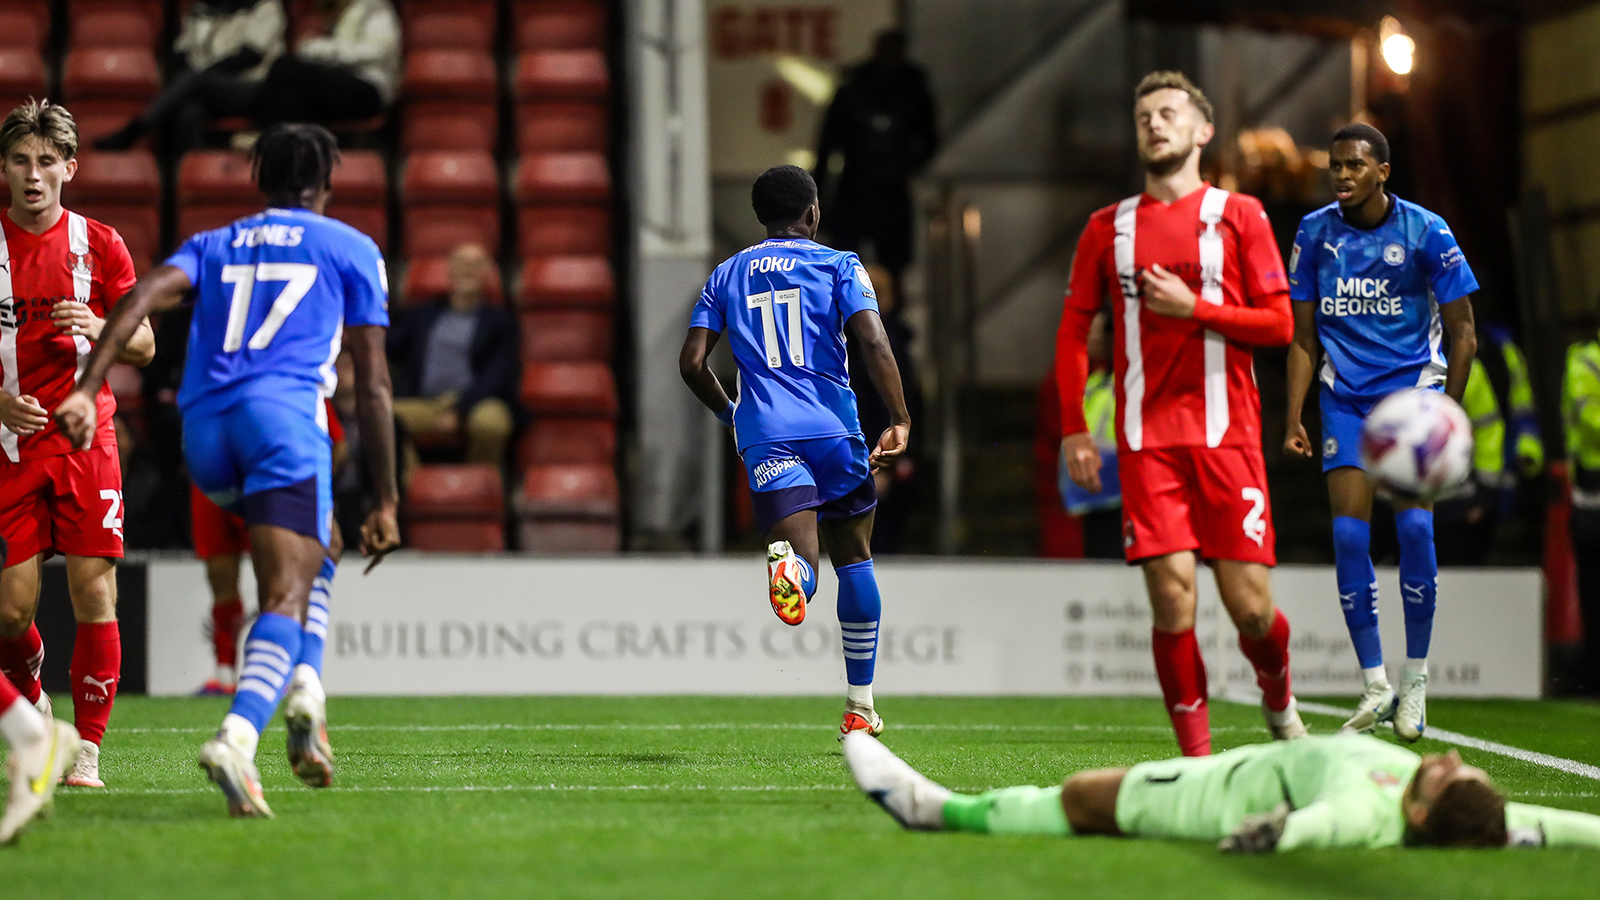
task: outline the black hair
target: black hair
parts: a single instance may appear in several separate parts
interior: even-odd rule
[[[751,202],[759,222],[764,225],[783,225],[796,222],[817,199],[817,185],[806,169],[792,165],[783,165],[769,168],[756,179],[751,189]]]
[[[330,131],[320,125],[299,123],[282,123],[270,127],[256,142],[252,153],[255,181],[260,191],[270,197],[301,197],[304,193],[331,187],[332,170],[339,157],[337,141]]]
[[[1330,145],[1342,141],[1363,141],[1368,144],[1376,163],[1383,164],[1390,162],[1390,147],[1386,138],[1376,127],[1363,123],[1351,123],[1339,129],[1330,140]]]

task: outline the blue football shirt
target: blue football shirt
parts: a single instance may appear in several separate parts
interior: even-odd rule
[[[726,333],[739,373],[734,419],[739,450],[756,444],[862,434],[856,404],[849,382],[844,326],[848,317],[865,310],[878,311],[874,289],[857,255],[798,238],[773,238],[743,250],[719,265],[708,280],[691,316],[691,326]]]
[[[1360,401],[1377,399],[1402,388],[1443,384],[1446,371],[1439,306],[1467,296],[1479,286],[1453,234],[1441,217],[1413,203],[1392,196],[1389,214],[1377,227],[1367,231],[1347,224],[1335,202],[1302,218],[1290,260],[1290,297],[1294,302],[1316,302],[1315,326],[1325,354],[1320,378],[1337,397]]]
[[[268,209],[222,228],[194,235],[165,262],[188,275],[196,294],[185,371],[177,402],[186,410],[203,399],[223,394],[237,396],[311,385],[330,397],[336,382],[335,364],[345,325],[388,325],[386,272],[381,252],[369,237],[341,222],[301,209]]]

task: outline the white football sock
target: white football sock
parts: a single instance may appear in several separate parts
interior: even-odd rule
[[[1387,686],[1388,682],[1386,670],[1384,666],[1381,665],[1370,668],[1364,668],[1362,672],[1364,679],[1366,685],[1382,684]]]
[[[852,703],[869,708],[873,707],[872,687],[870,683],[865,685],[847,685],[847,700]]]
[[[1425,677],[1428,673],[1427,658],[1418,659],[1408,658],[1405,663],[1403,673],[1406,677],[1415,676]]]
[[[237,671],[235,667],[230,665],[220,665],[216,667],[215,680],[223,685],[236,685],[237,681]]]
[[[320,702],[326,702],[325,690],[316,669],[309,664],[297,664],[293,672],[288,692],[303,691],[313,696]]]
[[[223,740],[242,752],[247,758],[254,761],[260,736],[251,722],[240,715],[231,712],[226,715],[218,734]]]
[[[7,710],[0,714],[0,735],[10,747],[21,747],[49,737],[49,724],[25,697],[19,697]]]

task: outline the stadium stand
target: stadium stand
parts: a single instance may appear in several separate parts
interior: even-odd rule
[[[176,244],[197,232],[219,227],[259,210],[263,201],[253,185],[250,159],[232,151],[202,150],[189,152],[181,160],[178,172],[177,196],[178,204]]]
[[[381,154],[371,150],[346,150],[341,152],[341,163],[334,169],[333,179],[334,195],[327,212],[329,216],[345,222],[372,237],[386,254],[389,246],[388,197],[388,181],[386,165]]]
[[[24,4],[8,5],[0,11],[0,49],[30,49],[42,54],[49,31],[49,22],[48,11],[42,16]]]
[[[432,256],[412,259],[407,265],[401,292],[401,305],[407,307],[446,297],[449,292],[449,267],[448,258],[444,256]],[[495,264],[491,270],[489,281],[485,287],[484,300],[488,305],[499,306],[504,305],[504,292],[503,281],[499,266]]]
[[[555,464],[534,466],[527,471],[516,502],[519,544],[523,550],[546,553],[607,553],[617,551],[620,542],[618,486],[613,468],[608,464]]]
[[[30,97],[40,97],[46,94],[48,83],[48,75],[43,57],[38,50],[30,46],[0,46],[0,102],[6,103],[8,109],[26,101]]]
[[[502,476],[496,467],[487,465],[426,465],[418,468],[412,477],[404,508],[408,545],[416,549],[449,552],[497,552],[505,549],[504,515],[505,497]]]
[[[160,212],[161,190],[160,175],[156,159],[149,150],[137,149],[126,151],[80,152],[78,172],[63,192],[67,204],[76,211],[113,226],[123,236],[137,271],[141,274],[153,264],[160,247]]]
[[[485,151],[423,151],[407,157],[402,178],[402,199],[405,228],[404,249],[408,256],[444,255],[463,243],[475,243],[492,248],[499,246],[501,237],[499,175],[493,156]]]
[[[609,314],[574,310],[525,311],[520,314],[522,359],[525,363],[545,361],[604,361],[610,360],[613,328]]]

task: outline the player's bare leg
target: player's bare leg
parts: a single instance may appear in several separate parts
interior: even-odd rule
[[[302,625],[312,585],[327,552],[319,540],[278,526],[257,524],[251,526],[252,559],[258,585],[261,613],[247,638],[244,666],[232,707],[217,734],[201,748],[199,763],[226,796],[230,814],[236,817],[271,817],[254,760],[261,732],[276,710],[300,647]]]
[[[207,580],[213,600],[212,614],[213,646],[216,656],[216,670],[214,676],[205,683],[197,693],[202,696],[231,696],[235,690],[237,679],[237,641],[244,622],[244,611],[239,582],[242,559],[242,554],[218,553],[204,560]]]
[[[1124,768],[1110,768],[1080,772],[1068,777],[1063,784],[1061,803],[1069,825],[1075,834],[1095,834],[1115,836],[1123,834],[1116,821],[1116,801],[1123,780],[1128,770]]]
[[[788,625],[798,625],[805,619],[806,604],[815,589],[816,573],[820,554],[816,510],[808,509],[791,514],[775,523],[768,533],[769,599],[775,614]]]
[[[1144,560],[1142,568],[1153,613],[1152,649],[1157,673],[1166,706],[1182,753],[1187,756],[1210,755],[1209,711],[1207,705],[1207,675],[1194,632],[1196,611],[1195,553],[1182,551]]]
[[[0,571],[0,677],[6,678],[47,718],[53,718],[52,705],[39,680],[45,651],[33,622],[40,594],[42,555],[37,554],[30,558],[14,562]]]
[[[100,750],[120,679],[121,657],[120,631],[116,615],[117,587],[114,559],[68,555],[66,559],[67,580],[77,625],[76,639],[70,668],[75,724],[82,742],[80,757],[65,781],[68,786],[101,788],[105,786],[99,775]]]
[[[1252,664],[1262,695],[1263,714],[1273,738],[1278,740],[1304,738],[1308,733],[1299,715],[1291,687],[1289,668],[1289,622],[1272,600],[1269,567],[1261,563],[1218,559],[1212,564],[1222,602],[1239,633],[1239,647]]]
[[[839,734],[863,731],[875,737],[883,732],[884,722],[875,710],[872,692],[881,602],[873,568],[870,546],[875,508],[845,519],[824,519],[819,522],[819,532],[839,579],[838,613],[847,675],[847,699]]]
[[[1383,663],[1383,654],[1378,632],[1378,588],[1370,554],[1370,523],[1373,501],[1373,488],[1364,471],[1352,466],[1342,466],[1326,472],[1333,519],[1336,577],[1341,606],[1363,674],[1364,690],[1353,714],[1342,726],[1343,731],[1370,732],[1379,724],[1393,718],[1398,706],[1398,699],[1390,684]]]

